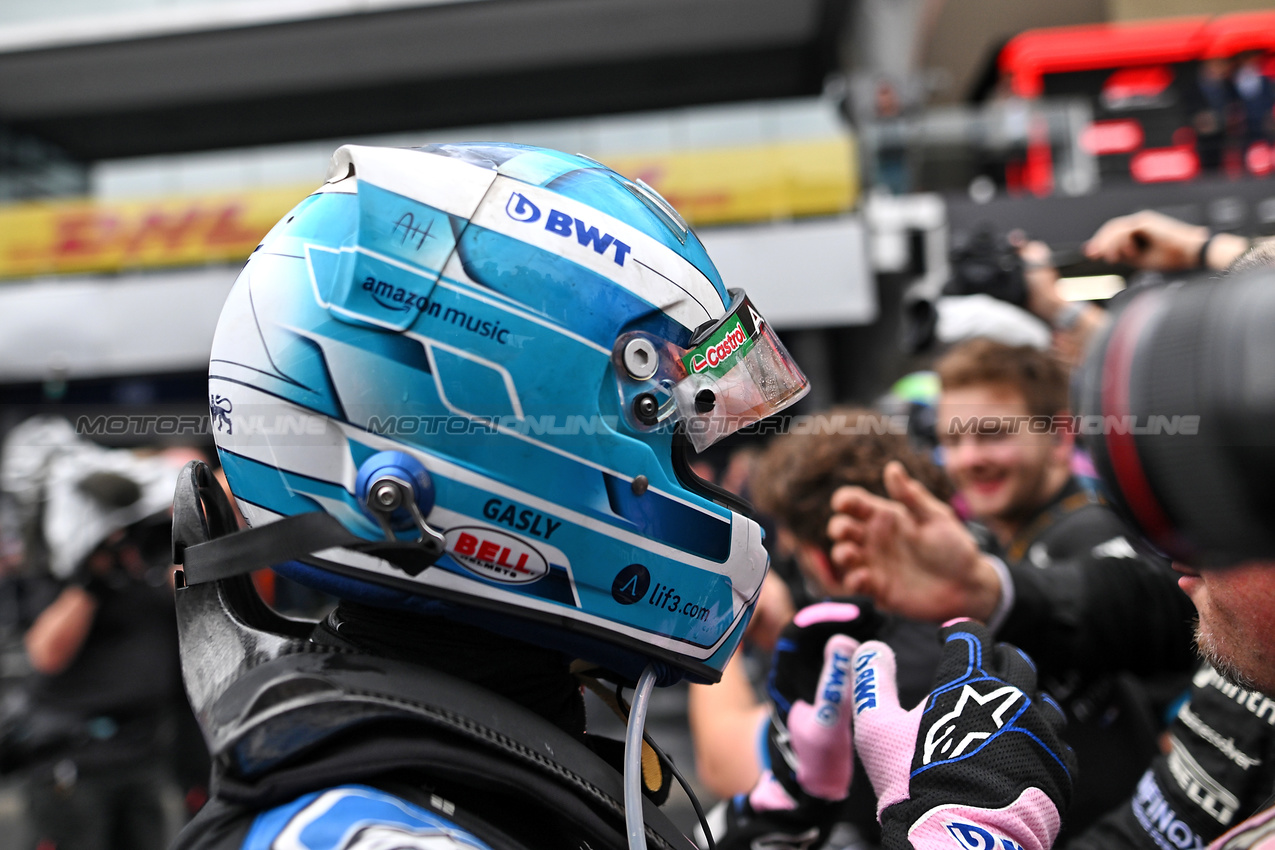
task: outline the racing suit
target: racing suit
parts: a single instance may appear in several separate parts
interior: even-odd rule
[[[1014,590],[1013,606],[997,630],[996,638],[1025,648],[1041,667],[1041,683],[1062,705],[1069,721],[1063,735],[1076,754],[1079,770],[1072,804],[1067,814],[1062,842],[1076,835],[1130,796],[1149,762],[1159,753],[1157,737],[1163,724],[1156,702],[1167,702],[1184,690],[1194,661],[1188,629],[1190,602],[1176,585],[1176,577],[1166,565],[1149,563],[1136,554],[1117,515],[1072,478],[1000,552],[1009,570]],[[1147,642],[1144,636],[1125,634],[1130,619],[1107,601],[1109,581],[1140,595],[1140,604],[1164,613],[1154,633],[1171,637],[1156,649],[1165,657],[1128,659],[1111,649]]]
[[[176,575],[175,600],[184,685],[212,757],[211,799],[178,837],[175,850],[361,850],[569,848],[624,850],[629,845],[626,804],[640,805],[646,843],[653,850],[695,850],[658,807],[668,793],[669,764],[651,749],[642,751],[640,779],[630,796],[617,764],[624,764],[624,744],[587,735],[580,685],[564,653],[524,640],[493,630],[491,621],[474,622],[472,610],[436,602],[408,611],[344,601],[320,624],[289,619],[265,605],[252,584],[250,570],[326,547],[327,514],[301,514],[238,535],[230,503],[205,465],[191,464],[178,482],[173,505],[173,562],[184,566]]]
[[[1157,758],[1141,778],[1133,798],[1071,844],[1072,848],[1103,850],[1118,848],[1144,848],[1148,850],[1198,850],[1268,804],[1275,780],[1275,700],[1227,681],[1206,663],[1196,672],[1189,700],[1182,705],[1168,732],[1169,752]]]
[[[1008,547],[1013,593],[1013,603],[996,637],[1022,647],[1038,662],[1048,684],[1092,681],[1120,671],[1154,682],[1157,676],[1195,670],[1189,692],[1164,736],[1162,749],[1136,780],[1131,798],[1117,805],[1088,830],[1070,829],[1059,842],[1072,850],[1198,850],[1262,808],[1275,786],[1275,701],[1228,682],[1195,655],[1192,642],[1194,610],[1170,569],[1136,553],[1115,516],[1107,508],[1094,504],[1062,513],[1034,535],[1030,528]],[[1081,789],[1094,771],[1105,772],[1111,763],[1100,753],[1086,761],[1081,752]],[[1070,486],[1060,499],[1082,502]],[[1123,686],[1130,678],[1123,675],[1116,681]]]
[[[514,700],[469,680],[439,670],[347,642],[338,611],[312,631],[254,606],[250,590],[227,580],[179,589],[179,622],[187,687],[214,757],[212,798],[179,837],[174,850],[449,850],[453,848],[613,848],[627,848],[621,774],[622,744],[585,735],[582,727],[569,729]],[[662,850],[692,850],[693,846],[655,806],[667,795],[667,773],[644,763],[644,814],[648,846]],[[513,641],[455,623],[438,627],[458,637],[456,646],[481,640],[503,643],[511,655],[519,651]],[[427,643],[415,647],[418,659],[429,659],[439,651]]]

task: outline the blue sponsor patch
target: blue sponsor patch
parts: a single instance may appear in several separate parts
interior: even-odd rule
[[[875,675],[875,670],[868,666],[878,653],[871,652],[863,654],[856,664],[856,670],[854,690],[855,709],[857,713],[877,707],[877,693]]]
[[[1177,814],[1156,781],[1153,773],[1149,768],[1138,783],[1137,790],[1130,803],[1133,815],[1148,837],[1162,850],[1203,850],[1207,843]]]
[[[994,834],[982,826],[962,821],[950,821],[943,824],[962,850],[1023,850],[1021,845],[1009,838],[1002,835]]]

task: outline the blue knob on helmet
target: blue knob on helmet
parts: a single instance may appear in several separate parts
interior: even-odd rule
[[[377,508],[374,501],[378,496],[373,490],[377,483],[387,479],[394,479],[408,486],[409,493],[422,517],[428,516],[435,504],[435,488],[429,472],[419,460],[403,452],[395,451],[382,451],[371,456],[359,467],[356,478],[355,494],[359,504],[369,517],[379,521],[379,516],[385,516],[387,511]],[[388,512],[389,520],[392,527],[399,529],[414,527],[414,517],[404,502]]]

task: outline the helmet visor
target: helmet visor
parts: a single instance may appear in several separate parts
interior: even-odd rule
[[[616,358],[627,419],[641,431],[680,421],[695,451],[701,451],[742,428],[788,407],[809,392],[809,383],[771,327],[741,290],[731,290],[732,304],[723,319],[696,333],[688,349],[642,334],[626,334],[617,342]],[[635,337],[646,339],[653,362],[652,374],[639,377],[632,368],[625,371],[623,351],[632,346]],[[644,400],[649,406],[648,416],[634,414]]]
[[[693,446],[700,451],[744,427],[767,417],[793,404],[809,391],[809,382],[773,330],[741,290],[731,290],[732,304],[725,318],[706,332],[697,333],[695,344],[680,358],[686,376],[674,385],[672,393],[680,419]]]

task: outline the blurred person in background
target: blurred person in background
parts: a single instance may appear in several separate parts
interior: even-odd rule
[[[1082,247],[1083,253],[1090,260],[1155,272],[1225,271],[1255,244],[1254,240],[1227,232],[1213,232],[1207,226],[1189,224],[1152,210],[1142,211],[1107,220]],[[1017,251],[1023,262],[1023,274],[1026,291],[1025,308],[1052,328],[1053,351],[1070,369],[1082,361],[1089,341],[1108,323],[1108,311],[1093,303],[1065,300],[1058,289],[1059,275],[1048,246],[1020,235],[1010,240],[1022,245]],[[1114,302],[1119,303],[1127,295],[1119,293]]]
[[[1067,373],[1063,366],[1046,352],[982,339],[955,346],[935,364],[942,384],[938,407],[938,436],[948,477],[976,526],[966,528],[947,505],[936,499],[899,464],[891,464],[884,474],[890,501],[853,487],[838,491],[831,504],[837,513],[829,522],[833,561],[843,572],[846,591],[869,594],[885,609],[936,623],[961,614],[988,623],[997,636],[1039,653],[1046,688],[1062,703],[1070,721],[1063,737],[1076,751],[1082,773],[1066,827],[1074,835],[1127,798],[1158,749],[1159,705],[1185,688],[1190,666],[1190,643],[1179,624],[1190,608],[1167,564],[1141,565],[1150,589],[1147,599],[1163,598],[1164,633],[1177,634],[1178,641],[1162,650],[1170,655],[1178,678],[1152,687],[1114,667],[1093,671],[1062,650],[1101,634],[1072,635],[1068,614],[1059,614],[1058,634],[1045,634],[1038,609],[1077,605],[1093,590],[1087,582],[1124,560],[1139,561],[1121,519],[1076,479],[1071,470],[1074,438],[1067,413]],[[915,559],[980,571],[988,581],[966,586],[967,596],[952,591],[896,549],[915,528],[926,525],[942,530]],[[1160,673],[1166,666],[1143,659],[1146,668]],[[1116,620],[1120,613],[1109,609],[1104,615]]]
[[[1200,166],[1203,171],[1216,171],[1227,165],[1228,158],[1235,153],[1234,148],[1243,121],[1241,109],[1232,76],[1233,62],[1230,58],[1216,57],[1202,60],[1197,68],[1195,84],[1186,87],[1185,106],[1195,133]]]
[[[790,592],[781,586],[773,591],[802,600],[801,606],[821,600],[846,596],[839,572],[828,557],[831,544],[826,533],[832,495],[839,487],[854,484],[884,495],[883,471],[888,461],[897,460],[941,499],[950,495],[950,488],[938,467],[910,445],[907,435],[888,431],[893,419],[868,408],[834,408],[806,418],[799,429],[774,437],[761,456],[753,473],[751,491],[756,509],[774,521],[779,550],[793,553],[799,569],[799,585]],[[769,701],[783,698],[773,692],[773,673],[765,668],[755,674],[768,682],[765,700],[757,695],[745,653],[737,653],[724,671],[721,682],[713,686],[691,685],[688,704],[698,772],[707,786],[724,799],[750,791],[770,766],[766,740],[771,713]],[[938,658],[934,626],[888,617],[880,626],[879,637],[894,648],[899,658],[903,700],[910,706],[928,692]],[[880,839],[874,813],[875,799],[867,783],[854,784],[840,812],[841,829],[832,836],[837,846],[875,845]],[[773,641],[764,648],[768,668]],[[765,588],[758,608],[766,605]],[[772,574],[766,584],[779,579]]]
[[[1262,70],[1267,57],[1261,51],[1253,50],[1244,52],[1237,57],[1233,83],[1243,111],[1244,127],[1243,140],[1246,153],[1253,144],[1269,145],[1275,138],[1275,115],[1271,114],[1275,106],[1275,86]]]
[[[1259,242],[1236,234],[1211,231],[1207,226],[1190,224],[1151,210],[1144,210],[1106,221],[1083,246],[1083,252],[1089,259],[1117,265],[1128,265],[1140,270],[1162,272],[1226,271]],[[1059,273],[1052,263],[1051,251],[1043,242],[1030,241],[1020,249],[1027,292],[1026,308],[1053,328],[1053,351],[1070,369],[1081,362],[1091,339],[1107,325],[1108,311],[1089,302],[1068,302],[1058,290]],[[1261,251],[1249,255],[1246,266],[1263,264]],[[1116,304],[1128,295],[1118,294]]]
[[[48,603],[32,614],[22,640],[32,673],[6,715],[2,744],[6,767],[23,775],[34,846],[43,850],[133,850],[165,847],[174,834],[180,806],[172,758],[183,713],[189,715],[181,685],[171,581],[171,494],[179,467],[160,456],[144,457],[127,450],[101,448],[74,437],[68,423],[40,419],[16,427],[4,443],[3,484],[21,503],[34,507],[28,537],[42,541]],[[192,760],[203,765],[206,782],[206,756],[197,752]]]
[[[1255,241],[1235,234],[1212,231],[1204,225],[1193,225],[1151,210],[1145,210],[1106,221],[1084,245],[1084,253],[1089,258],[1115,264],[1128,264],[1140,269],[1159,271],[1184,271],[1199,270],[1224,271],[1255,245]]]

